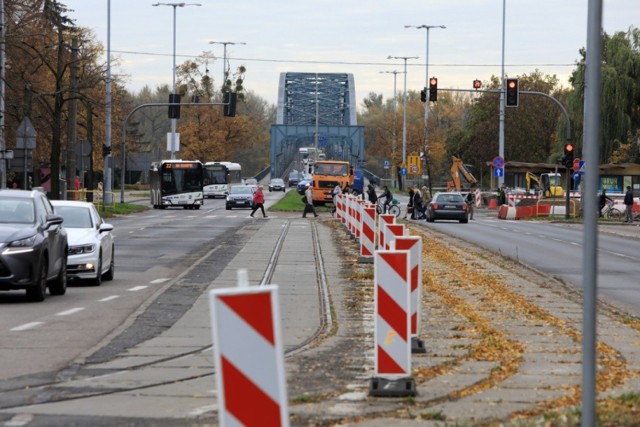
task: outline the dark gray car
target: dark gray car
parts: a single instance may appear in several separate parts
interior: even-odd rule
[[[36,190],[31,191],[15,190],[0,190],[0,291],[25,290],[29,301],[44,301],[47,287],[51,295],[64,295],[67,287],[67,232],[62,226],[63,221],[62,217],[54,213],[54,209],[44,193]]]

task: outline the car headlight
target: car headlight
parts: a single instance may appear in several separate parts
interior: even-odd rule
[[[68,255],[75,255],[82,254],[91,253],[95,251],[96,245],[92,244],[88,244],[84,245],[80,245],[74,246],[69,247],[68,251]]]
[[[33,246],[35,245],[37,238],[37,234],[27,238],[14,241],[9,243],[6,248],[3,252],[5,254],[15,254],[33,251]]]

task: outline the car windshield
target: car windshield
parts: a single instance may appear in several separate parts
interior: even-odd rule
[[[32,223],[35,221],[34,206],[32,199],[16,198],[0,198],[0,223]]]
[[[281,179],[274,179],[270,182],[274,185],[283,184],[283,180]]]
[[[89,209],[84,207],[68,206],[55,206],[55,212],[63,217],[64,221],[63,223],[65,228],[92,228],[93,226]]]
[[[463,199],[461,195],[457,194],[441,194],[437,196],[437,202],[440,203],[462,203]]]
[[[252,194],[253,190],[253,188],[249,186],[235,186],[237,187],[232,187],[230,191],[230,194]]]

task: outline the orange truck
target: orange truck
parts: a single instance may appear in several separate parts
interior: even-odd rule
[[[352,189],[354,181],[354,171],[352,166],[347,161],[323,160],[319,160],[314,163],[312,182],[312,196],[314,204],[322,205],[328,202],[332,203],[332,192],[337,183],[343,190],[347,184]]]

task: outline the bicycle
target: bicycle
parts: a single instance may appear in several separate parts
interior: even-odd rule
[[[387,213],[395,215],[397,217],[399,217],[401,212],[400,203],[395,199],[393,199],[388,209],[388,212],[384,212],[384,203],[382,199],[378,199],[376,203],[376,210],[377,214]]]
[[[620,220],[624,217],[624,213],[615,207],[614,206],[613,202],[608,202],[602,209],[602,217],[606,219],[616,219]]]

